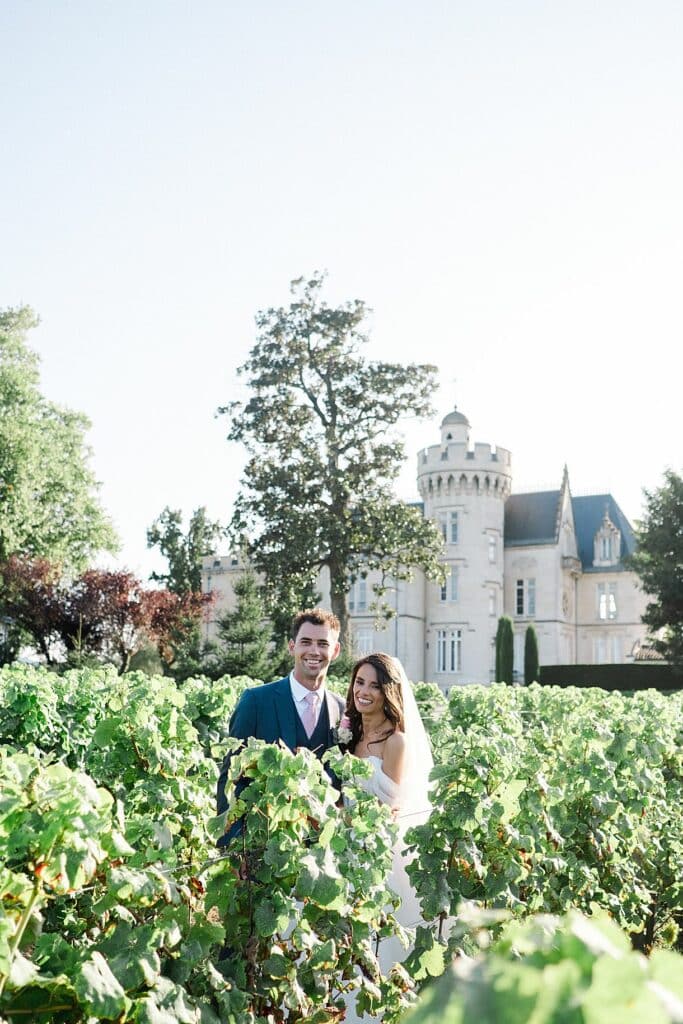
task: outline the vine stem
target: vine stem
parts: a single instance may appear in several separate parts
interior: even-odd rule
[[[21,942],[27,926],[40,895],[41,889],[41,882],[39,877],[35,875],[32,894],[20,920],[17,930],[10,944],[9,953],[9,967],[7,972],[0,980],[0,997],[3,995],[6,983],[10,975],[13,961]],[[52,848],[45,859],[47,861],[52,852]]]

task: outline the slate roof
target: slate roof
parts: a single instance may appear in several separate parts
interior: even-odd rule
[[[559,505],[562,491],[557,490],[542,492],[512,495],[505,504],[504,547],[543,545],[556,543]],[[571,497],[579,557],[585,572],[605,572],[606,567],[593,567],[594,537],[601,526],[606,508],[611,521],[621,532],[621,561],[609,571],[619,571],[624,569],[623,558],[635,550],[636,545],[634,532],[628,520],[611,494]]]
[[[605,567],[593,567],[594,550],[593,545],[595,532],[600,528],[606,508],[610,521],[621,531],[621,562],[613,568],[620,571],[625,568],[622,563],[625,556],[634,553],[636,546],[635,535],[630,523],[611,494],[572,497],[572,503],[579,556],[585,572],[595,571],[604,573]]]
[[[558,512],[561,491],[551,491],[511,495],[505,503],[504,530],[504,546],[522,546],[554,543],[556,539]]]

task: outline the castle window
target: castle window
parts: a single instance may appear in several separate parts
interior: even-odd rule
[[[529,578],[516,580],[516,614],[519,616],[535,616],[536,612],[535,589],[535,578]]]
[[[440,602],[456,602],[458,599],[458,567],[453,565],[445,567],[447,574],[445,582],[440,586]]]
[[[437,635],[436,658],[436,672],[460,672],[462,668],[462,629],[448,630],[438,630]]]
[[[363,578],[359,578],[354,583],[349,591],[348,606],[350,612],[364,612],[367,608],[367,580]]]
[[[458,511],[451,511],[449,517],[449,540],[451,544],[458,544]]]
[[[598,618],[602,621],[616,620],[617,616],[616,591],[616,583],[599,583],[597,586],[597,604]]]
[[[489,616],[497,616],[497,593],[495,588],[489,588]]]
[[[373,633],[372,629],[363,628],[353,630],[353,645],[355,653],[360,657],[373,651]]]
[[[618,664],[622,662],[622,645],[621,638],[617,636],[599,635],[593,639],[593,660],[595,664],[603,664],[607,663]]]
[[[497,540],[495,536],[490,534],[488,538],[488,555],[489,563],[495,564],[497,557]]]
[[[606,507],[601,525],[594,536],[594,555],[593,564],[597,566],[602,565],[613,565],[619,562],[621,555],[621,532],[610,519]]]

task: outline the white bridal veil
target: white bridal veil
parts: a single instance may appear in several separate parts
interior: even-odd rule
[[[392,661],[400,677],[403,701],[404,717],[404,729],[406,740],[406,755],[405,768],[400,788],[400,807],[399,816],[405,828],[419,824],[427,818],[431,809],[429,794],[429,776],[434,763],[429,739],[422,721],[412,688],[401,662],[393,656]]]

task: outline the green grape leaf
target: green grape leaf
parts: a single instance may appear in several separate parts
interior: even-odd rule
[[[121,985],[112,972],[105,958],[95,950],[89,958],[80,965],[80,969],[73,979],[74,988],[80,1001],[91,1015],[104,1020],[115,1020],[128,1010],[131,1004]]]

